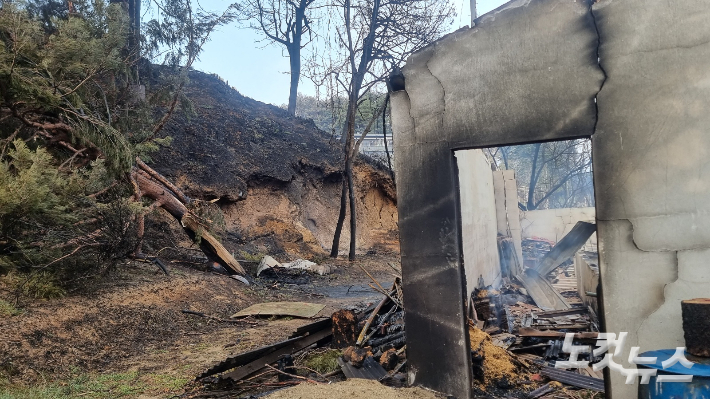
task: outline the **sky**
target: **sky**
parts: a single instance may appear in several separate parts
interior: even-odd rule
[[[195,69],[210,73],[216,73],[242,94],[260,101],[279,106],[288,103],[289,81],[289,63],[282,46],[277,46],[266,41],[258,42],[263,39],[256,30],[231,25],[221,27],[211,35],[211,39],[204,47],[199,60],[193,65]],[[454,31],[464,26],[470,25],[470,0],[451,0],[455,3],[457,16],[450,30]],[[478,16],[486,13],[507,2],[507,0],[478,0],[477,5]],[[200,4],[207,10],[222,11],[235,0],[201,0]],[[315,95],[315,89],[308,80],[302,78],[299,87],[299,92],[309,95]]]

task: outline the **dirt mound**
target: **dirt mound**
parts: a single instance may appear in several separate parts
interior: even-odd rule
[[[193,71],[189,74],[190,82],[185,89],[185,94],[193,104],[194,114],[190,116],[184,112],[176,112],[165,128],[164,134],[172,137],[173,142],[154,156],[156,170],[184,186],[188,194],[202,199],[220,199],[225,202],[236,201],[247,197],[247,186],[261,181],[287,183],[297,175],[311,175],[320,179],[339,174],[340,145],[316,127],[312,121],[289,115],[286,110],[245,97],[214,75]]]
[[[350,379],[345,381],[331,384],[325,384],[319,385],[304,383],[292,388],[282,390],[270,395],[266,396],[267,399],[369,399],[376,398],[399,399],[429,399],[444,398],[445,396],[420,388],[391,388],[383,385],[377,381],[358,379]]]
[[[312,121],[289,115],[284,109],[262,103],[243,96],[215,76],[192,71],[186,94],[194,105],[195,115],[189,116],[179,111],[165,128],[165,134],[173,138],[172,144],[157,153],[151,166],[176,183],[190,196],[206,200],[215,200],[225,213],[227,233],[224,239],[225,246],[236,253],[242,250],[252,253],[286,254],[291,257],[311,257],[325,254],[331,246],[340,204],[341,178],[341,144],[316,127]],[[360,252],[390,252],[398,250],[396,196],[393,181],[387,172],[360,159],[355,168],[358,215],[358,248]],[[345,223],[340,248],[347,249],[349,238],[349,224]],[[184,240],[179,231],[169,241]]]

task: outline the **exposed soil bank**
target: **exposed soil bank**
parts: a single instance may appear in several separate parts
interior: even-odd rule
[[[178,112],[165,129],[174,142],[157,153],[151,166],[175,182],[191,196],[206,200],[215,200],[226,214],[227,232],[224,244],[231,250],[245,249],[249,252],[280,253],[303,257],[329,252],[338,215],[341,184],[341,144],[315,126],[312,121],[289,115],[286,110],[245,97],[215,76],[193,71],[185,94],[194,104],[194,116]],[[362,254],[371,251],[398,251],[398,240],[395,190],[390,174],[366,162],[359,161],[355,169],[358,215],[358,249]],[[349,238],[349,224],[345,223],[340,248],[347,249]]]

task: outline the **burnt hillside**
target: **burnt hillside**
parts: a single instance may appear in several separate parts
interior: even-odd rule
[[[195,114],[188,117],[185,112],[176,112],[164,130],[164,134],[173,137],[173,143],[154,156],[154,165],[157,170],[184,186],[191,195],[208,199],[219,198],[225,203],[244,199],[249,182],[268,181],[287,183],[297,175],[313,174],[318,178],[326,178],[334,173],[338,180],[340,145],[330,142],[330,137],[310,120],[290,116],[286,110],[245,97],[215,76],[192,70],[186,93],[193,105]]]
[[[245,97],[215,76],[199,72],[191,72],[186,94],[194,106],[194,115],[189,117],[183,112],[176,112],[163,133],[174,138],[171,145],[160,150],[153,158],[152,166],[194,197],[209,200],[216,199],[224,214],[226,226],[225,246],[232,251],[307,256],[330,249],[338,213],[341,187],[341,144],[331,141],[330,136],[317,128],[312,121],[289,115],[286,110]],[[388,172],[359,160],[354,170],[358,205],[358,251],[394,251],[398,250],[396,203],[394,186]],[[348,248],[349,233],[347,222],[341,240],[341,248]]]

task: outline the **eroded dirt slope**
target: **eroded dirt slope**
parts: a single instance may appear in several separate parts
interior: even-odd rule
[[[316,127],[312,121],[290,116],[285,110],[243,96],[215,76],[192,71],[186,93],[195,107],[195,116],[178,112],[165,129],[165,133],[173,138],[173,143],[154,156],[153,167],[174,181],[190,195],[199,199],[214,200],[225,211],[228,233],[225,238],[227,248],[234,251],[247,248],[249,252],[286,254],[296,257],[306,257],[324,253],[330,249],[338,213],[341,184],[341,144]],[[390,174],[360,160],[355,170],[359,213],[358,248],[360,252],[398,250],[396,206],[396,195]],[[340,246],[346,250],[349,240],[349,230],[346,222]]]

